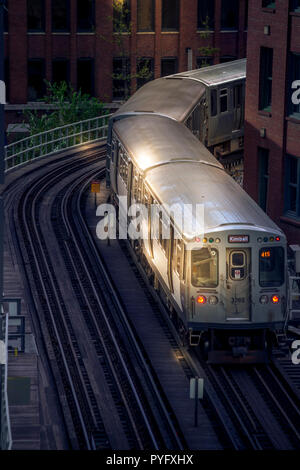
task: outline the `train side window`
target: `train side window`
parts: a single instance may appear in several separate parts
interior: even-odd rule
[[[241,107],[242,103],[242,85],[236,85],[233,90],[234,94],[233,92],[234,104],[234,108],[238,108]]]
[[[124,150],[122,149],[120,149],[119,154],[119,172],[120,176],[127,187],[128,181],[128,158]]]
[[[222,113],[227,112],[228,108],[228,89],[221,89],[220,92],[220,113]]]
[[[174,238],[173,245],[173,259],[172,266],[173,264],[173,269],[180,277],[181,271],[181,264],[183,252],[182,247],[182,240]]]
[[[211,116],[216,116],[217,114],[217,90],[215,89],[214,88],[211,92]]]
[[[166,234],[166,227],[163,221],[163,218],[162,213],[160,213],[159,218],[159,242],[162,248],[165,253],[167,252],[168,242],[169,241],[165,238],[164,237],[164,231]]]
[[[117,150],[118,145],[115,139],[112,139],[111,150],[111,160],[114,161],[115,159],[115,153]]]

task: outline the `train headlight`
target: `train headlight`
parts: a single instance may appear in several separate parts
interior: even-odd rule
[[[261,238],[263,237],[259,237],[258,239],[257,237],[257,242],[260,243],[261,243],[263,239]]]
[[[214,305],[218,304],[218,297],[213,295],[211,296],[209,296],[208,300],[209,304]]]
[[[199,295],[197,298],[197,303],[201,305],[205,304],[207,301],[206,297],[202,295]]]
[[[260,303],[263,304],[267,304],[269,300],[267,295],[262,295],[259,300],[260,300]]]
[[[271,298],[272,303],[274,304],[278,304],[280,300],[278,296],[277,295],[273,295]]]

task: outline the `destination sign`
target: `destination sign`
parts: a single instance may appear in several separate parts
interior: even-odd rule
[[[228,242],[231,243],[249,243],[249,235],[229,235],[228,238]]]

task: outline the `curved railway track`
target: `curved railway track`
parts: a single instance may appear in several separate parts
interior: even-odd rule
[[[55,265],[62,258],[71,280],[71,285],[80,307],[80,311],[90,339],[90,347],[94,350],[111,394],[129,448],[146,449],[184,449],[186,445],[176,420],[170,418],[168,404],[161,398],[159,390],[126,320],[116,293],[109,284],[109,274],[97,263],[95,274],[95,255],[87,239],[82,239],[83,221],[73,213],[80,204],[80,187],[95,174],[102,171],[100,165],[104,160],[104,153],[99,157],[99,151],[86,154],[84,158],[68,162],[35,179],[21,196],[15,216],[14,222],[30,287],[35,290],[36,309],[41,315],[42,330],[52,366],[55,361],[54,374],[59,373],[61,383],[58,387],[62,402],[68,406],[63,408],[72,447],[84,449],[111,449],[110,439],[102,418],[91,374],[87,369],[84,354],[80,346],[70,313],[64,299],[64,287],[57,279]],[[56,236],[60,254],[54,254],[42,228],[42,214],[45,207],[51,210],[51,225]],[[54,186],[62,187],[52,202],[47,195]],[[103,277],[98,277],[100,270]]]
[[[128,320],[117,290],[110,277],[109,271],[99,255],[84,218],[84,208],[86,189],[93,178],[104,176],[104,155],[97,150],[84,153],[78,158],[63,158],[61,163],[40,176],[37,170],[32,171],[32,182],[21,191],[14,215],[13,224],[29,286],[34,290],[35,311],[42,317],[36,319],[40,326],[60,398],[71,447],[85,449],[111,449],[111,437],[105,426],[94,382],[69,311],[64,299],[64,286],[58,280],[56,270],[56,260],[62,260],[69,277],[74,296],[77,300],[84,325],[97,361],[97,367],[101,368],[128,447],[139,449],[186,449],[187,445],[170,406],[160,388],[159,379],[146,356],[134,329]],[[148,282],[140,267],[132,262],[132,249],[123,243],[123,248],[148,298],[152,298],[153,313],[158,319],[188,379],[196,375],[207,378],[203,407],[218,430],[219,437],[225,448],[242,449],[300,449],[300,402],[288,388],[275,366],[236,368],[208,366],[192,358],[183,347],[165,308]],[[46,216],[40,217],[46,207],[59,252],[54,254],[41,226]],[[7,187],[7,204],[13,204],[14,190],[12,185]],[[54,197],[47,199],[47,195],[54,187],[58,188]],[[253,397],[260,395],[260,405]]]

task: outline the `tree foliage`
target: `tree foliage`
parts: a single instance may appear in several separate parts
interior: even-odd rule
[[[64,82],[54,83],[46,82],[47,86],[47,93],[41,101],[50,106],[49,110],[43,114],[36,110],[24,110],[25,122],[29,124],[30,128],[30,136],[39,133],[69,124],[89,119],[106,114],[103,103],[96,98],[89,95],[73,89],[71,85]]]

